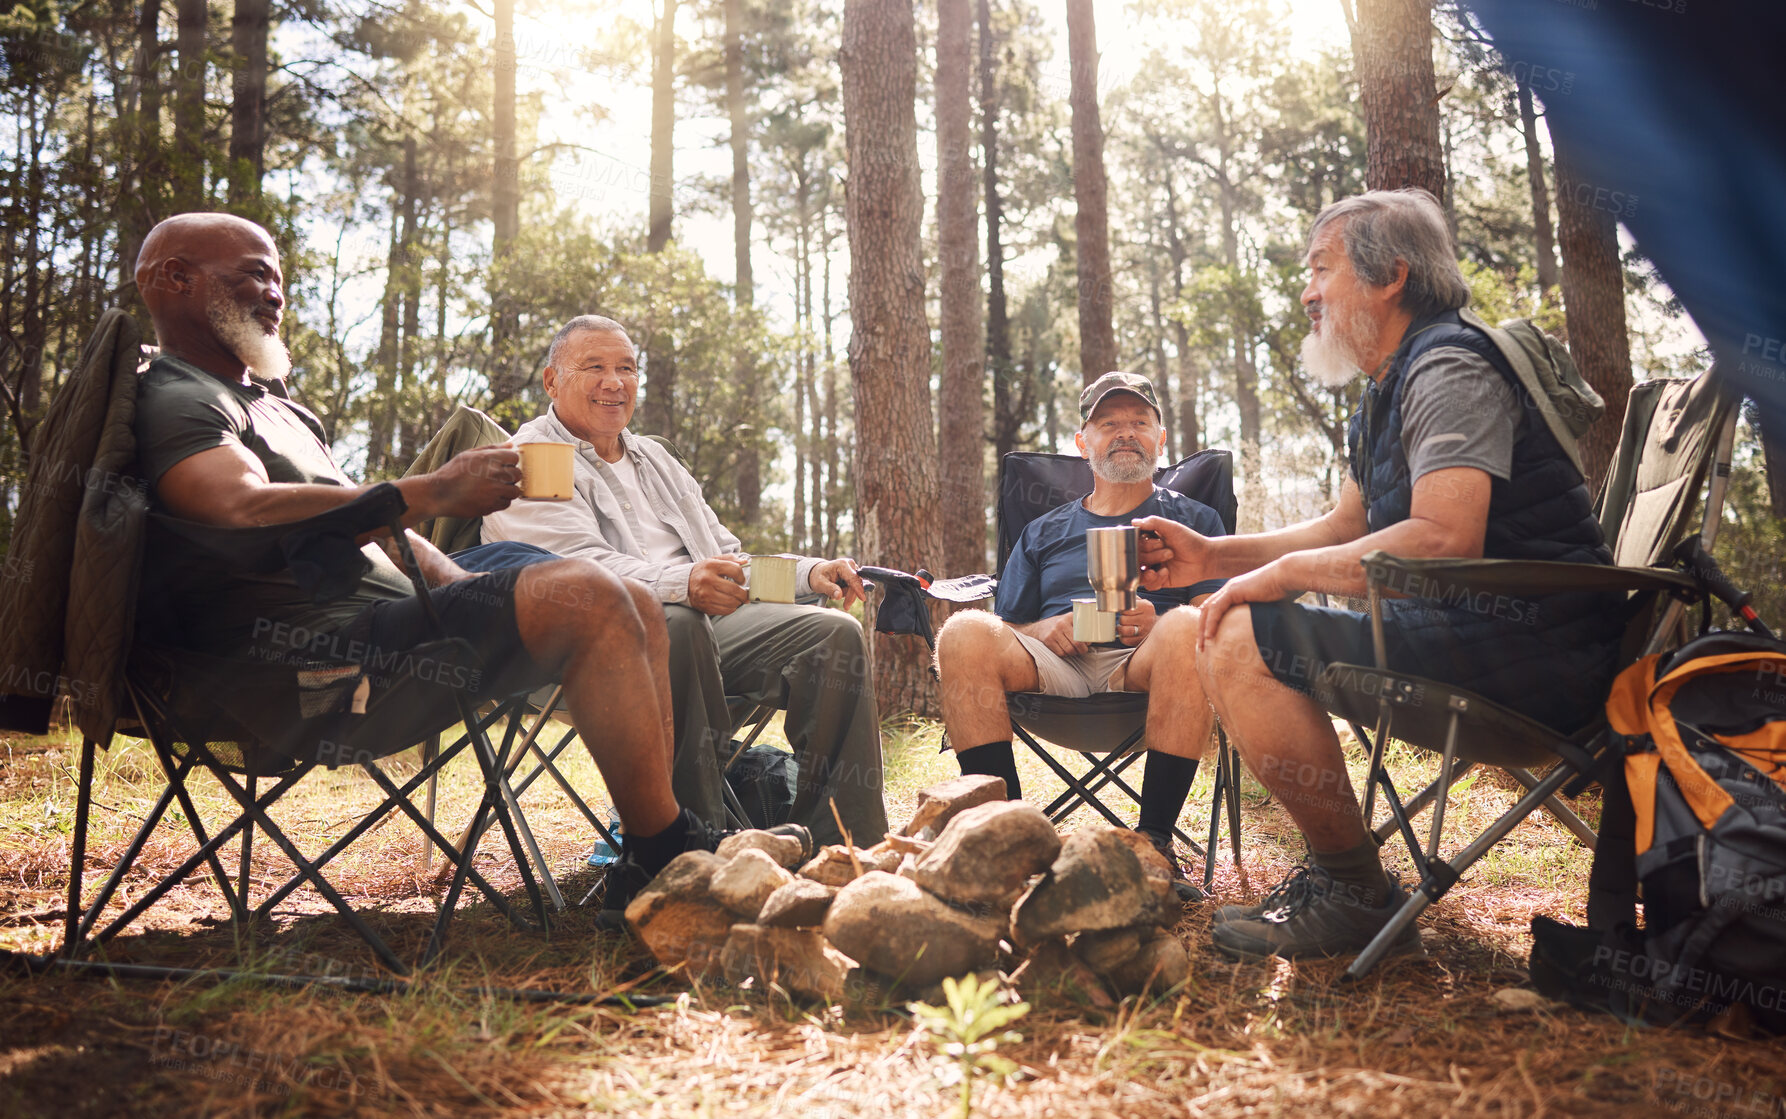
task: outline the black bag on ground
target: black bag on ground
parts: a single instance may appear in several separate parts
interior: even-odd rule
[[[767,828],[788,822],[798,786],[798,764],[791,753],[766,745],[757,744],[744,751],[726,773],[726,781],[737,796],[751,827]]]
[[[1701,1022],[1733,1012],[1766,1033],[1786,1034],[1786,642],[1756,634],[1713,631],[1668,655],[1646,657],[1619,675],[1606,706],[1611,732],[1623,737],[1623,765],[1604,775],[1605,804],[1590,886],[1590,928],[1579,928],[1535,916],[1530,974],[1541,993],[1585,1007],[1609,1010],[1627,1021],[1651,1023]],[[1635,924],[1640,889],[1644,923]]]

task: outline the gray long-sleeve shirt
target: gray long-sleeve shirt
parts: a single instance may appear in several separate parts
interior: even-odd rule
[[[694,564],[717,555],[739,552],[741,542],[720,521],[704,499],[697,481],[666,449],[651,440],[621,432],[622,449],[635,465],[642,494],[634,495],[588,442],[580,439],[565,427],[553,409],[520,427],[512,442],[565,442],[574,445],[574,498],[562,501],[517,499],[509,508],[483,517],[482,542],[513,540],[533,544],[561,556],[592,558],[614,573],[646,583],[663,603],[687,604],[689,577]],[[680,537],[691,558],[667,563],[650,560],[641,545],[642,517],[654,515]],[[797,594],[811,594],[810,572],[821,560],[802,557],[797,567]],[[639,509],[635,497],[642,497],[649,508]]]

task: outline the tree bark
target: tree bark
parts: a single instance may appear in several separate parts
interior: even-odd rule
[[[118,205],[122,216],[119,239],[119,286],[132,285],[136,260],[149,229],[163,216],[158,200],[164,196],[166,188],[161,143],[161,89],[158,60],[162,49],[158,34],[162,0],[143,0],[138,16],[136,52],[131,76],[135,86],[134,112],[128,120],[123,144],[134,167]],[[133,302],[140,306],[140,296],[129,286]]]
[[[1174,316],[1174,343],[1178,351],[1180,401],[1177,414],[1179,428],[1178,455],[1185,458],[1201,449],[1201,428],[1198,410],[1197,389],[1199,375],[1191,349],[1189,329],[1181,316]],[[1165,181],[1168,249],[1173,266],[1174,291],[1181,300],[1184,296],[1184,272],[1188,251],[1180,234],[1176,186],[1168,163]],[[1155,386],[1160,391],[1165,392],[1164,386]]]
[[[651,155],[650,160],[648,251],[655,253],[662,250],[670,240],[673,215],[672,211],[675,43],[674,24],[678,5],[677,0],[662,0],[663,10],[657,24],[652,79]]]
[[[233,205],[240,206],[260,198],[265,159],[266,128],[265,109],[268,74],[268,40],[270,17],[270,0],[235,0],[232,34],[233,93],[229,153],[229,199]]]
[[[1118,356],[1113,326],[1113,291],[1109,252],[1107,204],[1108,183],[1103,161],[1103,133],[1099,116],[1097,81],[1098,58],[1092,0],[1067,0],[1070,75],[1070,91],[1075,199],[1077,298],[1082,378],[1087,385],[1104,373],[1117,368]]]
[[[1154,385],[1160,406],[1162,427],[1165,435],[1165,454],[1168,461],[1176,461],[1178,457],[1175,452],[1177,446],[1174,402],[1166,344],[1166,330],[1162,308],[1161,277],[1156,261],[1149,269],[1149,301],[1153,333]]]
[[[973,19],[968,0],[939,0],[935,86],[938,154],[938,235],[941,260],[940,333],[943,360],[939,397],[939,454],[944,574],[955,576],[985,571],[985,490],[982,399],[983,353],[976,197],[971,154],[970,42]]]
[[[178,68],[175,81],[174,125],[177,149],[176,165],[172,170],[174,208],[180,212],[205,209],[206,166],[205,153],[206,114],[205,109],[206,45],[208,25],[208,6],[205,0],[177,0],[177,34]]]
[[[753,214],[748,156],[750,125],[745,92],[743,58],[743,0],[724,0],[726,95],[732,158],[732,204],[735,268],[735,304],[742,309],[752,306],[754,299],[754,280],[751,253]],[[755,429],[740,449],[736,476],[740,522],[753,526],[760,517],[761,487],[761,464]],[[735,368],[739,383],[743,386],[747,409],[755,416],[759,390],[757,371],[741,348]]]
[[[1545,164],[1537,133],[1537,122],[1532,93],[1528,84],[1520,80],[1517,91],[1521,128],[1525,148],[1532,201],[1537,280],[1541,293],[1548,293],[1560,282],[1559,271],[1555,253],[1555,239],[1552,224],[1549,195],[1545,174]]]
[[[848,172],[846,213],[851,265],[848,284],[852,324],[849,351],[855,402],[856,554],[911,571],[938,554],[935,448],[928,382],[930,347],[920,243],[923,215],[915,121],[916,49],[912,7],[897,0],[846,0],[840,54]],[[875,682],[882,716],[907,711],[928,716],[936,711],[926,647],[912,638],[874,635]]]
[[[995,466],[1014,448],[1022,417],[1013,414],[1012,365],[1007,295],[1004,282],[1002,240],[1002,204],[999,192],[998,167],[998,106],[996,42],[991,20],[990,0],[977,0],[982,165],[981,172],[985,201],[988,286],[986,328],[986,358],[993,384],[992,434]]]
[[[1580,181],[1566,145],[1556,144],[1555,155],[1558,183],[1558,220],[1562,257],[1561,287],[1564,299],[1569,349],[1584,378],[1605,401],[1606,411],[1579,442],[1584,471],[1590,491],[1597,491],[1619,440],[1632,381],[1632,370],[1627,331],[1622,264],[1619,252],[1617,217],[1612,210],[1594,205],[1603,195],[1594,184]]]
[[[503,405],[518,395],[526,380],[518,350],[519,314],[507,290],[505,268],[519,230],[519,179],[516,131],[516,89],[517,47],[514,35],[514,0],[494,0],[495,31],[493,116],[494,170],[492,193],[493,248],[491,387],[492,405]]]
[[[1446,169],[1440,141],[1438,102],[1432,54],[1431,0],[1359,0],[1353,38],[1361,102],[1367,133],[1366,183],[1369,190],[1423,187],[1443,204],[1446,194]]]

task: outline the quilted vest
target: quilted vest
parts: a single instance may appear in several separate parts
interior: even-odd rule
[[[1510,478],[1492,478],[1483,556],[1487,558],[1612,563],[1584,480],[1566,456],[1504,358],[1487,335],[1463,323],[1453,311],[1412,324],[1386,375],[1377,383],[1367,383],[1347,430],[1351,472],[1361,491],[1371,532],[1409,518],[1413,486],[1402,438],[1402,404],[1422,356],[1440,346],[1459,346],[1483,357],[1524,405],[1516,429]],[[1480,644],[1479,671],[1493,677],[1507,660],[1547,649],[1597,647],[1615,635],[1610,601],[1601,595],[1550,595],[1537,602],[1536,625],[1521,625],[1489,612],[1444,607],[1425,599],[1384,603],[1415,645],[1441,642],[1454,649]],[[1489,682],[1458,679],[1460,685]]]

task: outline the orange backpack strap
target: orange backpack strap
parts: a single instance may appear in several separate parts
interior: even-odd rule
[[[1680,791],[1702,826],[1709,831],[1734,803],[1734,798],[1699,766],[1683,743],[1671,709],[1672,698],[1685,683],[1700,676],[1753,670],[1758,660],[1786,662],[1786,658],[1747,651],[1691,660],[1666,674],[1652,687],[1648,702],[1648,729],[1664,764],[1668,767]]]

